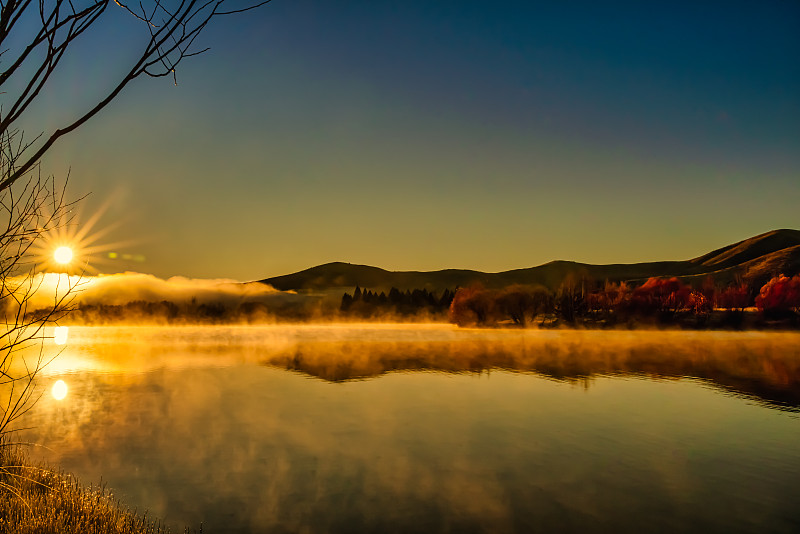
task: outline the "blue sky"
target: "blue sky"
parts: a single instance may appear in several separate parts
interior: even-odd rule
[[[532,266],[556,259],[603,263],[688,258],[771,229],[800,227],[800,15],[797,2],[424,2],[275,0],[255,13],[221,19],[200,38],[212,50],[181,65],[176,88],[169,79],[139,80],[97,118],[50,153],[45,168],[60,178],[71,168],[70,189],[75,196],[93,193],[82,205],[86,215],[109,202],[103,222],[122,221],[109,240],[134,241],[120,251],[145,256],[145,263],[104,266],[105,270],[132,269],[156,274],[255,279],[294,271],[329,261],[346,261],[404,270],[466,268],[493,271]],[[60,75],[57,91],[48,96],[44,123],[93,98],[135,49],[136,27],[114,12]]]

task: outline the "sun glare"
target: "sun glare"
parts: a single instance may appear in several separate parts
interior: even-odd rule
[[[73,252],[71,248],[66,246],[60,246],[55,250],[53,255],[54,259],[58,264],[65,265],[69,263],[73,258]]]
[[[66,397],[68,390],[67,384],[62,380],[57,380],[53,386],[51,392],[52,395],[55,400],[62,400]]]

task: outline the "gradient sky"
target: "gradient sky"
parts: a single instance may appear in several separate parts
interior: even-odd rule
[[[276,0],[254,13],[221,19],[200,38],[212,50],[181,65],[176,88],[169,79],[138,80],[100,116],[61,143],[46,157],[45,169],[62,179],[71,167],[70,194],[92,193],[82,204],[84,218],[108,203],[102,224],[121,223],[106,241],[132,241],[119,252],[144,255],[146,262],[102,264],[105,271],[135,270],[163,276],[226,277],[248,280],[287,273],[335,260],[402,270],[461,268],[495,271],[533,266],[555,259],[608,263],[692,258],[715,248],[776,228],[800,228],[800,6],[795,2],[599,2],[347,1]],[[133,53],[141,28],[115,12],[61,71],[56,91],[45,94],[39,117],[45,125],[96,97]]]

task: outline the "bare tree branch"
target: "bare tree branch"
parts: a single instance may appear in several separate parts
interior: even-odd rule
[[[43,178],[40,166],[41,159],[59,139],[79,128],[111,103],[134,80],[142,76],[156,77],[171,76],[176,80],[176,69],[184,59],[205,52],[208,48],[194,49],[197,38],[215,17],[245,12],[268,3],[268,0],[228,9],[229,0],[182,0],[168,3],[161,0],[145,0],[134,7],[122,0],[82,0],[0,0],[0,437],[13,430],[12,424],[36,403],[35,379],[54,356],[44,350],[45,328],[57,324],[71,309],[71,299],[82,280],[58,277],[48,305],[41,309],[33,309],[34,298],[41,300],[47,274],[39,272],[32,252],[34,244],[46,234],[69,222],[72,203],[65,200],[65,187],[57,188],[53,177]],[[23,127],[28,122],[29,110],[53,83],[54,76],[65,59],[74,53],[76,42],[108,18],[110,5],[123,11],[144,28],[144,37],[138,54],[118,79],[111,80],[106,94],[53,129],[26,136]]]
[[[79,128],[116,98],[129,83],[143,75],[151,77],[176,76],[176,69],[185,58],[201,54],[209,49],[192,50],[197,38],[213,18],[245,12],[267,4],[270,0],[250,4],[240,8],[227,9],[228,0],[183,0],[175,7],[169,7],[160,0],[152,0],[149,10],[142,2],[136,11],[126,2],[114,0],[114,4],[144,24],[149,37],[130,68],[113,86],[107,94],[73,120],[56,128],[42,137],[43,143],[24,144],[14,159],[14,167],[3,173],[0,183],[0,191],[7,188],[36,166],[57,140]],[[0,74],[0,88],[18,74],[24,75],[20,90],[5,112],[0,112],[0,137],[12,131],[47,84],[77,38],[104,19],[110,0],[85,0],[78,9],[73,1],[55,0],[40,0],[38,7],[39,30],[30,37],[28,43]],[[17,29],[24,16],[33,10],[31,1],[12,1],[4,4],[0,10],[0,58],[3,59],[4,47],[8,37]]]

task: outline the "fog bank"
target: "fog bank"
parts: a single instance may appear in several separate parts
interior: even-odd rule
[[[228,305],[245,302],[262,302],[271,304],[298,303],[308,299],[293,292],[279,291],[268,285],[256,282],[244,283],[231,279],[199,279],[176,276],[166,279],[143,273],[127,272],[115,274],[92,276],[75,276],[53,273],[38,274],[31,280],[17,279],[18,293],[33,288],[34,292],[29,302],[29,309],[37,309],[51,306],[56,298],[67,296],[74,305],[122,305],[134,301],[155,302],[168,301],[180,304],[194,302],[198,304],[217,303]]]

